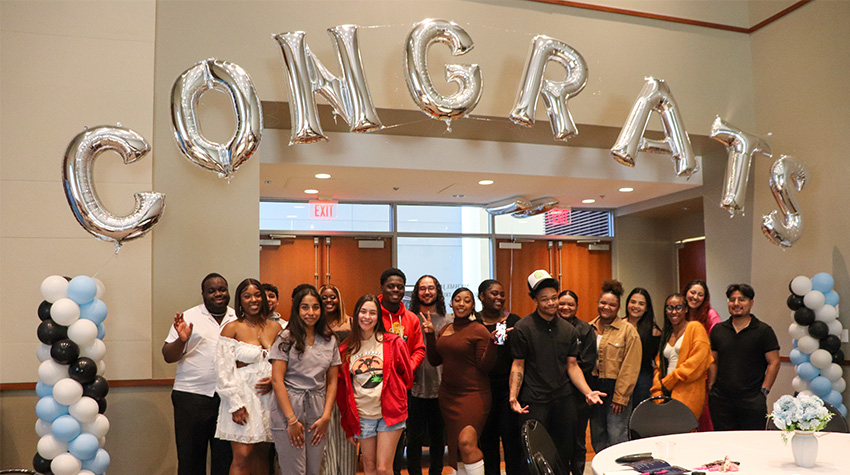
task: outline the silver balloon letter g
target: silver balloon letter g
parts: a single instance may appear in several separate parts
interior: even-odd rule
[[[151,148],[142,136],[131,130],[121,127],[100,126],[85,131],[77,135],[68,146],[63,163],[63,186],[67,199],[76,219],[84,229],[99,239],[115,243],[117,252],[123,242],[141,237],[151,229],[159,220],[164,210],[164,194],[153,192],[134,193],[135,210],[127,216],[116,216],[103,208],[94,187],[93,175],[94,161],[99,154],[110,149],[120,154],[126,165],[142,158]]]

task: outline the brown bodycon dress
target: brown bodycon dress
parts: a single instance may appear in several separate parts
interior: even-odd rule
[[[463,428],[471,425],[480,435],[489,413],[491,402],[490,387],[488,374],[495,361],[497,351],[488,351],[491,347],[490,334],[484,325],[476,321],[471,321],[467,318],[456,318],[440,332],[440,337],[435,339],[434,333],[426,333],[428,360],[434,366],[443,365],[442,379],[439,391],[439,403],[447,430],[448,464],[456,469],[458,456],[458,437]],[[445,334],[451,328],[453,333]]]

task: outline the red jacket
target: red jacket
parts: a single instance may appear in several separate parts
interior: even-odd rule
[[[399,310],[395,313],[391,313],[381,304],[382,317],[385,331],[402,336],[406,344],[410,358],[411,368],[415,371],[426,356],[425,347],[419,318],[415,314],[404,307],[403,303],[399,303]],[[378,299],[382,301],[384,295],[379,295]],[[408,389],[412,388],[412,382]]]
[[[407,396],[407,388],[411,386],[414,379],[409,355],[402,339],[397,335],[390,333],[384,333],[382,345],[383,357],[383,376],[381,398],[382,417],[388,426],[394,425],[407,419],[408,415]],[[336,399],[341,415],[341,424],[348,437],[360,434],[360,420],[355,400],[350,370],[350,362],[346,354],[347,345],[343,344],[340,348],[342,359],[342,367],[338,373],[338,387]]]

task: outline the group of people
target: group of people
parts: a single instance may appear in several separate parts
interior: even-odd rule
[[[700,430],[764,429],[767,395],[779,370],[778,342],[772,329],[751,314],[755,291],[747,284],[731,284],[726,291],[731,318],[723,322],[711,307],[707,283],[697,280],[665,299],[663,325],[658,327],[649,291],[639,287],[627,294],[625,316],[619,314],[624,288],[617,280],[605,280],[597,300],[597,317],[588,323],[577,317],[579,297],[541,269],[528,276],[528,290],[536,310],[524,318],[506,311],[506,293],[500,281],[484,280],[476,292],[462,286],[451,294],[448,314],[442,286],[435,276],[423,275],[414,284],[408,309],[404,303],[406,275],[394,267],[381,273],[379,295],[361,295],[349,317],[337,287],[302,284],[293,289],[289,316],[275,312],[280,297],[277,287],[247,278],[237,286],[232,310],[227,282],[221,274],[208,274],[201,283],[203,303],[176,315],[162,350],[165,361],[178,363],[172,396],[179,474],[205,474],[208,446],[212,474],[355,474],[359,456],[366,474],[399,474],[406,454],[408,474],[422,474],[422,446],[429,446],[429,474],[440,474],[446,464],[462,475],[500,474],[502,461],[507,474],[527,473],[519,432],[525,421],[536,420],[547,429],[566,468],[575,475],[584,472],[586,429],[590,426],[592,448],[597,452],[628,439],[628,419],[634,407],[652,396],[666,396],[683,402],[700,422]]]

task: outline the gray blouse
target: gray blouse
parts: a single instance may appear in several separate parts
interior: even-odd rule
[[[294,344],[290,342],[289,330],[283,330],[277,337],[270,350],[269,359],[287,361],[288,363],[284,381],[286,388],[305,391],[317,390],[325,388],[327,371],[330,366],[341,365],[341,359],[336,336],[332,335],[329,340],[317,335],[314,342],[313,346],[305,345],[304,352],[300,353],[296,350]]]

